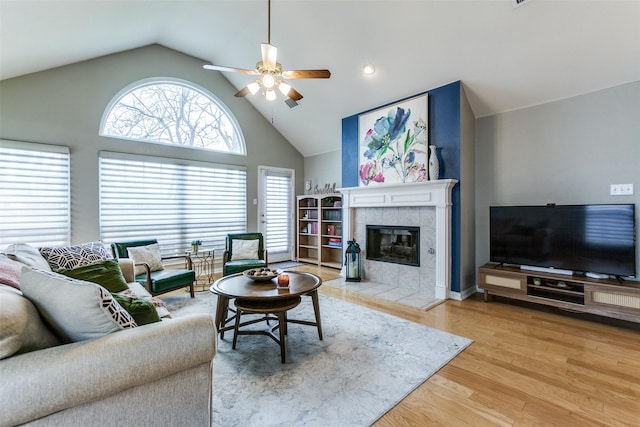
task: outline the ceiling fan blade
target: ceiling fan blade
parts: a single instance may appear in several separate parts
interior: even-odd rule
[[[292,70],[288,71],[282,71],[282,77],[286,79],[314,78],[330,78],[331,74],[329,70]]]
[[[235,72],[252,75],[257,75],[260,73],[258,73],[254,70],[242,69],[230,67],[213,65],[211,64],[206,64],[202,67],[208,70],[220,71],[229,72]]]
[[[292,87],[289,91],[288,95],[287,96],[294,101],[298,101],[302,99],[303,97],[299,92]]]
[[[250,92],[249,88],[245,86],[244,88],[237,92],[234,96],[237,97],[243,97],[249,94]]]
[[[272,71],[276,69],[277,59],[277,48],[270,44],[266,43],[262,43],[261,46],[262,58],[263,66],[268,70]]]

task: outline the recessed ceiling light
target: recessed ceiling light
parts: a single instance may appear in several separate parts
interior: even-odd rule
[[[363,73],[366,75],[373,75],[375,72],[375,66],[372,64],[367,64],[363,66]]]

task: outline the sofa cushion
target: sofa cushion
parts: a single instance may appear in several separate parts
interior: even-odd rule
[[[112,294],[113,298],[131,315],[139,326],[142,325],[161,321],[160,317],[154,305],[149,301],[139,298],[132,297],[119,294]]]
[[[252,260],[259,259],[258,253],[259,245],[259,240],[254,240],[232,239],[232,248],[231,252],[232,254],[231,261],[244,260]]]
[[[26,244],[19,243],[10,245],[3,251],[8,257],[25,265],[31,267],[46,271],[51,271],[50,267],[37,248]]]
[[[40,253],[47,262],[53,271],[64,269],[73,269],[82,266],[105,260],[112,258],[111,254],[106,249],[101,241],[96,241],[72,246],[56,247],[43,247],[39,248]]]
[[[0,287],[0,327],[0,360],[15,355],[58,345],[62,343],[53,332],[43,322],[35,306],[26,298],[12,288]]]
[[[125,280],[118,261],[114,259],[109,260],[101,261],[72,269],[60,269],[58,273],[77,279],[96,283],[104,287],[111,293],[118,293],[129,288]]]
[[[5,254],[0,254],[0,283],[7,285],[20,290],[19,281],[21,272],[22,264],[9,258]]]
[[[97,338],[110,333],[138,326],[131,315],[118,304],[107,290],[98,284],[74,279],[57,273],[40,271],[23,267],[20,284],[23,293],[36,307],[42,316],[61,338],[67,342],[73,342]]]
[[[164,269],[158,244],[154,243],[146,246],[132,247],[127,248],[128,256],[133,260],[135,264],[145,263],[149,265],[151,271],[158,271]],[[138,275],[145,274],[146,270],[141,266],[136,266],[135,274]]]

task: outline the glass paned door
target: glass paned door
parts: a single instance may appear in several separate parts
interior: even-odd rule
[[[269,263],[293,260],[292,226],[293,222],[293,194],[294,170],[259,166],[259,198],[258,209],[259,229],[263,234],[268,255]]]

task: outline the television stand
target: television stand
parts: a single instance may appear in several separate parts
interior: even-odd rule
[[[610,279],[595,279],[580,275],[562,275],[545,272],[537,272],[522,270],[518,267],[489,263],[480,267],[478,277],[479,285],[484,291],[484,298],[487,302],[492,300],[492,296],[500,296],[580,312],[588,313],[640,323],[640,283],[628,282],[623,283]]]

